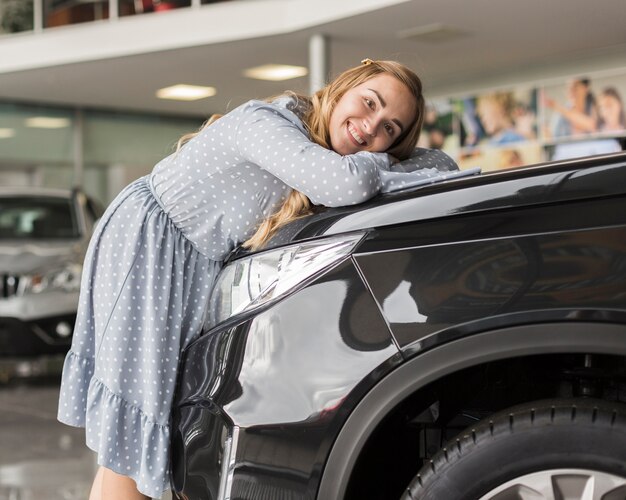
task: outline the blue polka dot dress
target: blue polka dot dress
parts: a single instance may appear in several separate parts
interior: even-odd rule
[[[200,334],[207,310],[206,305],[222,261],[236,245],[250,237],[260,222],[277,209],[293,187],[303,192],[316,204],[339,206],[361,203],[382,191],[440,179],[457,170],[453,161],[438,151],[418,150],[415,157],[392,168],[387,154],[363,152],[343,157],[310,141],[300,118],[304,104],[287,95],[271,103],[250,100],[200,132],[180,150],[158,163],[151,174],[132,183],[111,203],[96,229],[85,261],[78,312],[72,347],[65,360],[58,412],[59,420],[70,425],[85,427],[87,446],[96,451],[99,464],[135,480],[141,493],[158,498],[168,487],[168,464],[170,433],[170,413],[181,350]]]

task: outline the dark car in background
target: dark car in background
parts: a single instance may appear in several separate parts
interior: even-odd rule
[[[40,188],[2,188],[0,192],[0,381],[19,376],[30,376],[57,372],[70,345],[75,321],[82,266],[89,239],[102,210],[99,204],[78,190],[56,190]]]
[[[184,351],[177,393],[172,442],[173,490],[178,499],[336,499],[522,500],[546,498],[624,500],[626,492],[626,153],[538,165],[480,175],[381,196],[361,206],[324,210],[286,226],[261,252],[233,254],[217,279],[204,334]]]

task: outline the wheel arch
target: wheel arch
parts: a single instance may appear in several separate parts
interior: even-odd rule
[[[581,353],[626,355],[626,325],[618,323],[582,322],[565,321],[516,326],[485,331],[453,341],[412,357],[381,380],[365,395],[350,415],[337,436],[323,470],[317,497],[321,499],[334,498],[343,498],[360,452],[383,419],[399,404],[416,392],[443,377],[463,369],[489,362],[538,354]]]

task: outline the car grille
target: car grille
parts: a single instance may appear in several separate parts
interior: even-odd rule
[[[20,277],[16,275],[2,274],[0,277],[0,298],[7,298],[16,295],[18,288]]]

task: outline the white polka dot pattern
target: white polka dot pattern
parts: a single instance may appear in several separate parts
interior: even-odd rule
[[[169,421],[180,352],[200,332],[204,319],[205,305],[215,277],[221,265],[197,252],[163,211],[152,194],[144,177],[127,187],[108,209],[91,241],[84,266],[79,306],[72,347],[65,361],[58,412],[59,420],[70,425],[85,427],[87,445],[98,453],[98,463],[136,480],[140,492],[159,499],[168,486]]]
[[[302,122],[295,112],[299,112],[295,98],[285,97],[273,102],[249,101],[221,118],[194,138],[180,151],[162,160],[155,168],[151,178],[152,189],[160,200],[167,214],[200,252],[214,260],[221,260],[240,242],[252,235],[261,218],[273,213],[294,188],[304,192],[316,205],[341,206],[359,203],[377,195],[381,186],[377,169],[389,167],[388,154],[364,152],[343,157],[310,141]]]
[[[363,152],[343,157],[312,143],[296,113],[302,112],[294,98],[282,98],[271,104],[254,100],[241,106],[198,134],[178,152],[161,161],[150,176],[133,182],[114,200],[100,222],[90,244],[83,272],[80,300],[72,347],[65,361],[59,405],[58,419],[70,425],[85,427],[87,444],[98,453],[98,463],[136,480],[140,492],[158,498],[168,486],[169,422],[180,352],[201,330],[212,285],[226,255],[254,232],[254,228],[280,205],[292,188],[300,189],[316,203],[331,206],[357,204],[396,184],[401,188],[414,177],[433,179],[451,160],[441,154],[421,150],[421,156],[390,167],[388,154]],[[415,170],[425,166],[422,174],[416,176]]]
[[[429,149],[416,148],[410,158],[392,165],[388,169],[380,168],[379,172],[381,187],[379,192],[386,193],[401,190],[460,177],[478,174],[481,169],[477,168],[460,171],[456,163],[442,151]]]

